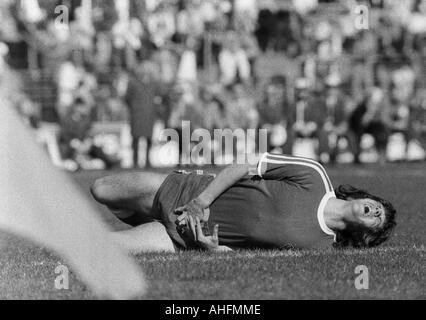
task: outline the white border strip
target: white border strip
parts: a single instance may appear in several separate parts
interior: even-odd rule
[[[262,178],[262,167],[261,169],[262,164],[267,156],[268,156],[269,153],[264,153],[261,157],[258,164],[257,170],[258,176]]]

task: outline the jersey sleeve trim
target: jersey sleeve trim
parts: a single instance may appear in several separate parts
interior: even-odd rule
[[[262,168],[263,164],[264,165],[266,165],[266,162],[265,163],[266,158],[268,155],[268,153],[264,153],[261,157],[258,164],[257,168],[257,172],[258,176],[262,178],[263,173],[261,173],[265,171],[264,170],[266,170],[266,166],[265,167],[265,169]]]
[[[317,216],[319,224],[323,232],[329,235],[334,237],[334,241],[336,241],[336,233],[328,227],[325,221],[324,215],[325,207],[328,202],[331,198],[336,198],[336,196],[334,192],[330,192],[326,194],[325,195],[321,201],[319,207],[318,206]]]

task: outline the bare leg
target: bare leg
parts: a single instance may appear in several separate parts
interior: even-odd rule
[[[126,231],[116,232],[112,233],[111,236],[112,240],[116,243],[123,249],[131,254],[135,254],[151,252],[175,252],[175,248],[171,239],[168,235],[164,226],[158,222],[154,222],[152,223],[148,223],[131,229]]]
[[[142,223],[160,219],[160,217],[155,217],[150,215],[155,195],[167,176],[167,175],[145,172],[135,172],[133,173],[125,173],[106,177],[96,180],[91,189],[93,197],[100,203],[105,205],[121,220],[132,218],[138,218],[139,223],[131,224],[135,226]]]

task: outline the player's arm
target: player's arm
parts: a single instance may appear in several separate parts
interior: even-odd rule
[[[245,164],[233,164],[228,166],[217,175],[217,176],[203,192],[199,196],[197,200],[204,208],[208,208],[219,196],[243,178],[250,174],[257,165]]]
[[[202,221],[206,221],[203,210],[207,208],[224,192],[244,177],[253,172],[257,172],[257,165],[252,165],[247,163],[245,164],[233,164],[228,166],[217,175],[217,176],[203,192],[195,199],[186,205],[175,210],[176,213],[187,213],[195,217],[201,217]],[[257,163],[257,157],[255,160],[249,162]]]

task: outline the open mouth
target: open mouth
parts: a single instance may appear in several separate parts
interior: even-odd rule
[[[367,216],[380,216],[380,212],[379,208],[373,206],[368,204],[365,204],[364,207],[364,214]]]
[[[371,211],[372,213],[372,208],[368,205],[364,205],[364,214],[366,215],[370,215]]]

